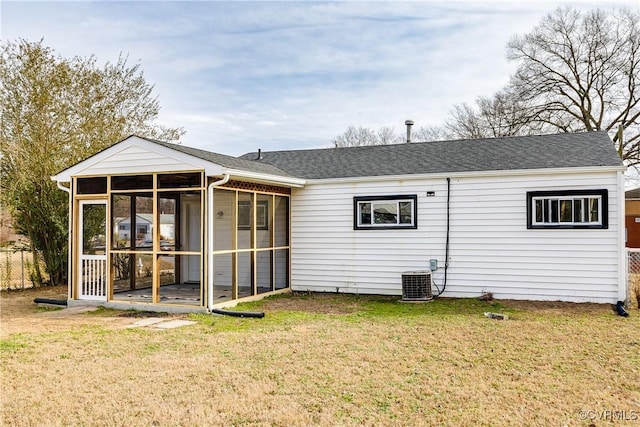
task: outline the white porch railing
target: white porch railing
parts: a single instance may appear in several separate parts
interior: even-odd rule
[[[107,300],[107,286],[106,282],[107,270],[107,261],[105,255],[82,255],[81,260],[81,269],[82,273],[79,299],[96,300]]]

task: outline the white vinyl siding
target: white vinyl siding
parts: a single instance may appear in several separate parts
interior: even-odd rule
[[[109,175],[136,175],[154,173],[185,171],[197,171],[204,170],[207,176],[221,176],[224,169],[219,165],[149,141],[133,136],[110,147],[58,174],[55,178],[62,182],[69,181],[71,176],[78,177]]]
[[[618,298],[620,239],[618,174],[614,172],[598,173],[592,172],[579,174],[523,175],[451,178],[449,269],[445,296],[476,297],[484,291],[492,292],[497,298],[607,302],[615,302]],[[437,259],[439,268],[434,274],[435,284],[442,286],[445,257],[447,196],[447,183],[445,178],[415,180],[309,184],[303,189],[294,190],[292,197],[292,289],[318,291],[401,295],[401,276],[402,272],[428,269],[430,259]],[[587,190],[596,188],[608,190],[608,229],[527,229],[527,192],[557,190]],[[382,194],[417,194],[417,230],[385,229],[370,233],[353,229],[353,197]]]
[[[187,163],[171,156],[137,146],[129,146],[108,157],[104,158],[101,162],[89,167],[83,171],[85,175],[89,174],[94,175],[98,175],[136,173],[136,174],[167,171],[172,171],[191,170],[198,167],[192,163]]]

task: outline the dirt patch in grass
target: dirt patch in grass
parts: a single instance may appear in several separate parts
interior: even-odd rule
[[[511,309],[537,313],[540,314],[572,315],[581,314],[600,314],[613,312],[614,306],[609,304],[581,303],[575,303],[556,301],[532,301],[510,300],[497,300],[495,301]]]
[[[360,295],[325,293],[316,293],[294,292],[295,293],[279,295],[258,302],[254,305],[267,312],[272,311],[299,311],[320,314],[350,314],[368,310],[370,305],[378,303],[388,303],[394,305],[400,305],[424,307],[424,311],[429,311],[432,306],[448,301],[453,306],[459,300],[446,298],[429,302],[417,303],[408,303],[402,302],[400,297],[394,296]],[[596,315],[609,314],[613,312],[614,305],[589,303],[573,303],[557,301],[494,300],[485,302],[474,300],[477,307],[483,307],[490,311],[497,307],[497,311],[519,311],[541,315]],[[465,311],[469,306],[469,301],[465,301]],[[455,308],[450,311],[455,313]]]
[[[47,287],[33,288],[22,290],[4,290],[0,292],[0,340],[16,334],[39,334],[66,331],[81,327],[103,327],[122,328],[133,322],[133,319],[118,318],[116,314],[121,312],[111,312],[106,316],[82,314],[78,314],[72,310],[67,311],[64,306],[56,307],[39,305],[34,303],[34,298],[60,299],[67,300],[67,286],[51,286]]]
[[[34,298],[67,299],[67,286],[47,286],[38,288],[31,288],[23,290],[4,290],[0,291],[0,316],[5,317],[13,317],[32,314],[37,312],[37,305],[33,304]]]
[[[57,307],[40,307],[32,301],[36,298],[63,299],[67,298],[67,286],[52,286],[50,287],[33,288],[22,290],[4,290],[0,291],[0,339],[15,333],[26,332],[36,332],[46,330],[59,330],[68,328],[64,324],[64,320],[58,319],[47,321],[39,319],[45,317],[50,313],[61,310],[65,306]]]
[[[133,311],[127,311],[123,313],[118,314],[119,317],[134,318],[138,318],[159,317],[157,318],[164,317],[169,317],[169,313],[165,312],[161,312],[143,311],[131,310]]]
[[[268,298],[258,303],[259,306],[266,311],[298,311],[319,314],[346,314],[362,311],[364,304],[373,300],[387,299],[390,301],[397,301],[399,297],[361,296],[327,293],[316,293],[294,292],[290,294],[284,294],[274,297]]]

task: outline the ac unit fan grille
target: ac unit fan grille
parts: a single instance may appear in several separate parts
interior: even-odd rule
[[[431,272],[411,272],[402,274],[402,297],[403,301],[427,301],[433,298],[431,286]]]

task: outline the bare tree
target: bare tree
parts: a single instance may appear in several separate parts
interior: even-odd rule
[[[412,140],[418,142],[422,142],[439,141],[446,140],[454,138],[453,134],[446,127],[442,126],[421,126],[412,130]]]
[[[473,139],[525,135],[541,132],[542,128],[539,124],[529,121],[525,115],[526,104],[506,89],[497,93],[492,97],[478,97],[475,102],[475,108],[465,103],[454,107],[451,113],[451,118],[447,120],[445,127],[450,134],[458,138]]]
[[[394,127],[381,127],[377,133],[377,140],[380,146],[381,145],[396,144],[404,142],[404,137],[396,133]]]
[[[393,127],[382,127],[376,131],[370,128],[349,126],[346,131],[332,140],[333,147],[345,147],[375,145],[382,145],[397,144],[406,142],[406,135],[403,133],[397,133]],[[446,128],[437,126],[427,127],[422,126],[412,131],[412,140],[418,142],[423,142],[447,139],[451,134]]]
[[[331,140],[334,147],[344,147],[393,144],[400,143],[404,141],[403,137],[395,133],[394,128],[390,127],[383,127],[376,131],[370,128],[349,126],[345,132]]]
[[[618,9],[607,12],[600,9],[584,12],[569,8],[561,8],[550,13],[529,34],[513,37],[507,47],[509,59],[518,63],[517,70],[506,87],[491,98],[478,98],[475,108],[463,104],[454,108],[452,117],[447,123],[448,129],[457,136],[470,138],[541,133],[603,130],[609,132],[622,159],[629,165],[640,165],[640,13],[636,10]],[[619,136],[618,128],[623,129],[624,139]]]
[[[109,63],[102,67],[97,66],[95,57],[66,59],[58,56],[41,42],[7,42],[0,46],[0,200],[10,211],[18,231],[30,239],[35,260],[42,259],[51,284],[63,283],[66,275],[67,227],[67,195],[58,189],[49,177],[133,133],[165,140],[176,140],[184,133],[182,129],[163,128],[154,124],[159,110],[158,99],[152,95],[153,87],[146,83],[138,65],[128,67],[126,58],[120,57],[115,64]],[[32,275],[39,283],[44,279],[37,269]],[[34,261],[34,267],[38,269],[39,263]]]

